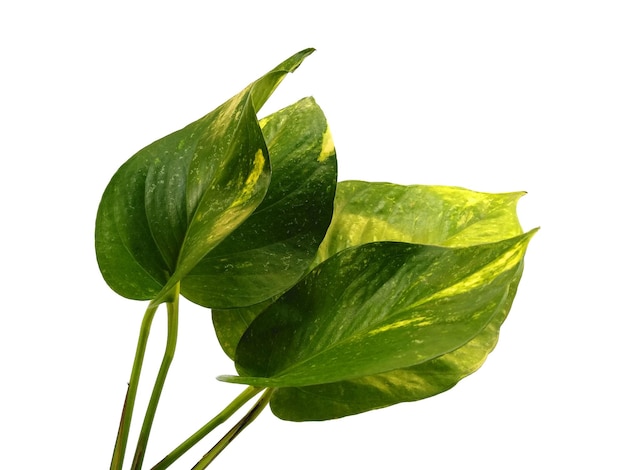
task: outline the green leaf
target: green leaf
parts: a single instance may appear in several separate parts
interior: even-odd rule
[[[284,291],[298,280],[310,265],[331,221],[337,174],[336,155],[326,120],[321,110],[312,98],[306,98],[260,121],[272,164],[272,180],[264,200],[252,215],[194,268],[182,282],[182,292],[188,299],[205,306],[232,306],[235,298],[241,303],[254,304]],[[226,312],[224,316],[225,328],[233,316]]]
[[[527,244],[533,232],[495,243],[458,248],[453,248],[392,242],[373,243],[342,251],[321,264],[259,315],[245,332],[236,349],[236,364],[240,377],[221,377],[227,381],[265,387],[296,387],[329,383],[382,373],[423,363],[463,346],[481,332],[506,304],[511,286],[519,270]]]
[[[209,253],[236,229],[261,203],[269,185],[270,175],[269,155],[256,113],[287,73],[295,70],[312,49],[307,49],[291,57],[215,110],[188,126],[155,142],[131,157],[115,174],[103,194],[96,221],[96,254],[103,277],[112,289],[125,297],[158,303],[166,299],[169,291]]]
[[[416,185],[407,186],[387,183],[375,183],[359,181],[344,181],[337,184],[332,222],[320,247],[314,263],[316,265],[344,249],[376,241],[396,241],[447,246],[470,246],[475,244],[493,242],[513,237],[522,233],[516,213],[516,205],[523,192],[496,194],[478,192],[456,187]],[[232,310],[213,310],[213,321],[220,344],[230,358],[234,360],[236,347],[241,337],[257,315],[271,304],[271,300],[255,306]]]
[[[394,238],[405,241],[426,242],[451,246],[468,246],[475,243],[495,241],[522,233],[515,211],[516,202],[523,193],[494,194],[478,193],[459,188],[431,186],[415,186],[405,187],[380,183],[347,182],[339,184],[333,223],[317,258],[321,259],[343,248],[379,237]],[[297,421],[333,419],[403,402],[419,400],[444,392],[479,368],[496,345],[500,328],[510,310],[522,272],[522,265],[511,282],[507,299],[493,319],[476,337],[460,348],[424,363],[383,373],[327,384],[302,387],[287,387],[276,390],[271,403],[273,413],[283,419]],[[411,218],[404,206],[420,200],[427,210],[414,212],[416,218]],[[373,220],[365,221],[362,214],[368,214]]]
[[[322,261],[348,247],[375,241],[396,241],[447,246],[466,246],[497,241],[516,236],[522,232],[516,213],[516,205],[523,192],[497,194],[478,192],[456,187],[417,185],[406,186],[388,183],[374,183],[359,181],[345,181],[338,184],[333,220],[326,237],[319,250],[317,261]]]
[[[328,420],[356,414],[404,402],[416,401],[436,395],[450,389],[462,379],[476,371],[484,362],[497,343],[500,329],[511,307],[522,272],[522,266],[512,280],[507,298],[500,310],[489,324],[474,338],[456,350],[414,366],[368,376],[321,385],[302,387],[286,387],[275,390],[271,404],[272,411],[279,418],[292,421]]]
[[[235,361],[235,356],[236,348],[241,338],[247,329],[258,315],[276,300],[280,296],[276,296],[265,301],[247,307],[227,309],[212,309],[212,319],[216,335],[223,350],[231,360]]]

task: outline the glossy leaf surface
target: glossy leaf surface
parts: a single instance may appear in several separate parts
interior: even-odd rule
[[[345,181],[338,184],[333,221],[318,254],[318,261],[322,261],[345,248],[375,241],[396,241],[447,246],[467,246],[506,239],[521,234],[521,229],[516,212],[516,205],[523,192],[494,194],[478,192],[456,187],[419,185],[406,186],[388,183],[374,183],[359,181]]]
[[[447,246],[469,246],[473,244],[499,241],[522,233],[516,213],[516,203],[524,192],[496,194],[484,193],[454,187],[418,185],[407,186],[387,183],[375,183],[359,181],[345,181],[338,183],[332,222],[315,260],[315,265],[346,248],[377,241],[396,241]],[[242,335],[254,319],[270,302],[250,307],[227,311],[213,310],[213,320],[220,343],[227,354],[234,360],[235,349]]]
[[[287,73],[295,70],[312,49],[297,53],[203,118],[139,151],[118,170],[105,190],[99,208],[96,223],[96,253],[102,274],[111,288],[125,297],[158,303],[166,299],[168,291],[181,280],[212,250],[226,238],[250,216],[263,200],[270,181],[270,167],[268,151],[256,114]]]
[[[182,293],[191,300],[205,306],[232,306],[232,298],[250,305],[282,292],[295,283],[305,272],[311,263],[331,221],[337,176],[336,154],[326,120],[321,110],[312,98],[306,98],[260,121],[272,164],[272,179],[264,200],[254,213],[195,267],[182,282]],[[225,322],[231,317],[226,313]]]
[[[373,243],[342,251],[318,266],[293,288],[260,314],[245,332],[236,349],[236,365],[240,376],[222,379],[257,386],[288,387],[324,384],[382,373],[423,363],[463,346],[483,330],[507,302],[510,287],[521,265],[531,233],[494,243],[460,248],[452,248],[392,242]]]
[[[328,384],[303,387],[286,387],[275,390],[271,404],[272,412],[282,419],[294,421],[328,420],[364,412],[400,403],[424,399],[446,391],[479,368],[496,345],[500,328],[510,310],[522,272],[521,267],[511,282],[507,298],[490,323],[475,337],[466,344],[453,351],[415,366]]]
[[[370,184],[356,181],[339,184],[334,221],[321,252],[328,253],[359,242],[373,237],[398,237],[402,240],[424,241],[429,239],[431,243],[454,246],[465,246],[480,242],[490,242],[522,233],[515,210],[516,202],[523,193],[496,194],[478,193],[459,188],[424,186],[403,187],[381,183]],[[511,283],[507,300],[491,322],[475,338],[456,350],[416,366],[329,384],[305,387],[285,387],[275,391],[271,405],[273,413],[283,419],[298,421],[331,419],[359,413],[403,402],[419,400],[444,392],[480,367],[497,343],[500,327],[508,315],[522,274],[522,265]],[[425,211],[415,211],[416,219],[397,217],[404,212],[394,202],[394,197],[380,197],[384,188],[405,201],[408,194],[413,193],[411,199],[428,201],[423,207],[431,208],[430,215]],[[376,213],[369,230],[355,230],[361,215]],[[416,227],[416,221],[425,221],[421,229],[405,230],[410,226]],[[387,201],[384,205],[370,204],[376,200]],[[378,230],[371,230],[374,225]]]

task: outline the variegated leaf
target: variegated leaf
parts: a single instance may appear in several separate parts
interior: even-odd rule
[[[312,50],[308,49],[291,57],[212,112],[177,132],[155,142],[137,153],[118,170],[105,190],[99,208],[96,223],[96,253],[102,274],[112,289],[126,297],[159,303],[167,298],[168,292],[210,252],[235,230],[261,203],[269,185],[270,177],[269,155],[256,113],[288,72],[294,71]]]
[[[511,283],[507,299],[491,321],[477,336],[461,347],[429,361],[413,366],[373,375],[326,384],[301,387],[286,387],[275,390],[272,397],[271,408],[274,414],[282,419],[293,421],[305,421],[334,419],[396,404],[424,399],[443,392],[449,389],[482,366],[488,355],[495,347],[498,340],[500,327],[506,318],[513,302],[522,273],[522,265]]]
[[[344,249],[376,241],[396,241],[458,247],[498,241],[518,235],[522,233],[516,212],[516,205],[523,192],[495,194],[478,192],[456,187],[417,185],[406,186],[388,183],[377,183],[358,181],[346,181],[338,183],[332,222],[316,256],[315,265]],[[213,309],[213,320],[220,343],[227,354],[234,359],[235,349],[242,335],[257,315],[270,304],[270,300],[258,305],[227,311]]]
[[[521,266],[525,250],[533,232],[495,243],[458,248],[430,246],[393,242],[373,243],[342,251],[318,266],[293,288],[262,312],[247,329],[237,347],[235,358],[239,376],[221,378],[232,382],[271,387],[297,387],[329,383],[387,372],[420,364],[459,348],[466,344],[483,330],[506,304],[511,287]]]
[[[337,176],[337,167],[334,147],[324,114],[312,98],[306,98],[260,121],[269,152],[272,165],[272,179],[264,201],[247,220],[195,266],[182,283],[183,296],[204,306],[231,307],[235,298],[239,303],[254,304],[284,291],[298,280],[310,265],[331,221]],[[239,316],[231,311],[223,311],[224,328],[231,322],[237,322]]]

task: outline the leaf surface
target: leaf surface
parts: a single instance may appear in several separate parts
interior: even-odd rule
[[[519,271],[511,283],[507,299],[491,321],[477,336],[461,347],[453,351],[415,366],[328,384],[303,387],[286,387],[275,390],[271,404],[272,411],[279,418],[292,421],[305,421],[334,419],[396,404],[424,399],[446,391],[479,368],[496,345],[500,328],[510,310],[522,272],[521,265]]]
[[[306,98],[260,121],[272,164],[272,180],[264,200],[251,216],[196,266],[183,281],[182,293],[191,300],[205,306],[232,306],[233,299],[250,304],[254,304],[282,292],[295,283],[305,272],[311,263],[331,221],[337,176],[337,169],[335,151],[326,120],[321,110],[312,98]],[[232,316],[226,312],[224,321],[229,322]]]
[[[375,241],[396,241],[447,246],[466,246],[497,241],[518,235],[522,232],[516,213],[516,205],[523,192],[493,194],[473,191],[462,188],[446,186],[413,185],[407,186],[388,183],[375,183],[360,181],[345,181],[338,184],[333,220],[326,237],[318,252],[317,261],[320,262],[348,247]]]
[[[205,256],[233,232],[262,202],[270,182],[270,165],[268,152],[256,113],[287,73],[294,71],[312,50],[307,49],[291,57],[206,116],[180,130],[161,139],[141,150],[120,167],[105,190],[100,204],[96,221],[96,254],[103,277],[112,289],[125,297],[159,303],[167,298],[168,292],[192,270]]]
[[[344,249],[376,241],[395,241],[446,246],[469,246],[475,244],[493,242],[516,236],[522,233],[516,212],[516,205],[523,192],[496,194],[477,192],[457,187],[416,185],[407,186],[388,183],[375,183],[359,181],[338,182],[331,224],[317,254],[314,265],[318,264]],[[234,359],[235,349],[242,335],[257,315],[272,302],[268,301],[261,304],[234,310],[213,310],[213,321],[219,341],[227,355]]]
[[[520,267],[531,233],[490,244],[453,248],[392,242],[373,243],[342,251],[318,266],[300,282],[261,313],[252,323],[239,342],[235,356],[239,377],[222,377],[229,381],[267,387],[293,387],[324,384],[382,373],[423,363],[459,348],[479,334],[505,305],[511,285]]]
[[[491,194],[474,192],[460,188],[433,186],[415,186],[403,187],[381,183],[370,184],[356,181],[340,183],[336,200],[336,211],[333,222],[317,259],[321,259],[341,249],[372,238],[393,238],[453,246],[468,246],[473,243],[490,242],[522,233],[515,209],[518,200],[524,193]],[[490,323],[473,339],[458,349],[421,364],[384,373],[328,384],[303,387],[287,387],[276,390],[271,403],[273,413],[282,419],[300,421],[333,419],[405,402],[423,399],[448,390],[465,377],[476,371],[484,362],[497,343],[500,328],[510,310],[522,273],[522,265],[511,282],[506,301]],[[410,201],[420,200],[427,210],[413,212],[416,218],[411,218],[404,208],[400,207],[399,200]],[[369,223],[363,220],[363,214],[370,214],[374,220]],[[389,196],[381,197],[381,192],[389,192]]]

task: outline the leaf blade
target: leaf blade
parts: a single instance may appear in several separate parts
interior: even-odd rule
[[[523,258],[524,251],[533,232],[496,243],[460,248],[450,248],[382,242],[343,251],[315,269],[291,290],[259,315],[243,336],[236,350],[236,364],[240,377],[225,380],[258,386],[287,387],[323,384],[389,371],[418,364],[450,352],[468,342],[487,325],[506,299],[510,282]],[[455,267],[457,272],[450,274],[450,267]]]
[[[127,298],[138,300],[149,300],[157,295],[167,280],[167,265],[153,239],[148,220],[144,217],[145,197],[145,176],[148,171],[143,157],[136,156],[125,163],[114,175],[104,192],[100,202],[96,218],[95,245],[98,264],[105,281],[115,292]]]
[[[284,291],[302,276],[312,261],[330,223],[332,214],[337,174],[336,158],[327,123],[322,111],[312,98],[306,98],[263,119],[261,124],[272,162],[273,176],[264,200],[250,217],[244,222],[190,272],[183,284],[183,294],[191,300],[205,306],[232,306],[235,298],[248,304],[254,304]],[[223,320],[228,322],[228,314]]]
[[[269,185],[270,173],[269,158],[256,113],[287,73],[296,69],[313,50],[308,48],[286,60],[209,114],[189,125],[153,143],[141,150],[120,167],[105,190],[96,219],[96,254],[104,279],[114,291],[126,297],[159,303],[167,298],[168,293],[195,265],[208,252],[214,248],[251,214],[261,202]]]
[[[346,248],[376,241],[396,241],[447,246],[466,246],[497,241],[519,235],[522,231],[516,212],[516,205],[523,192],[505,193],[484,193],[456,187],[429,185],[400,185],[389,183],[375,183],[359,181],[344,181],[338,184],[333,221],[318,254],[317,263]]]
[[[387,183],[374,183],[359,181],[344,181],[337,184],[332,221],[311,268],[344,249],[376,241],[394,241],[447,246],[470,246],[475,244],[493,242],[519,235],[522,231],[516,212],[516,204],[524,192],[496,194],[478,192],[456,187],[417,185],[406,186]],[[220,343],[228,356],[234,359],[236,346],[249,325],[271,302],[266,302],[261,305],[238,309],[236,320],[231,322],[234,312],[213,310],[213,320]]]
[[[493,319],[475,338],[456,350],[415,366],[395,370],[385,373],[332,383],[306,387],[288,387],[280,388],[275,391],[271,405],[272,412],[281,419],[292,421],[315,421],[335,419],[397,404],[425,399],[446,391],[453,387],[461,380],[479,369],[495,347],[498,339],[500,327],[506,318],[511,307],[522,272],[522,265],[510,287],[508,297],[500,312]]]

